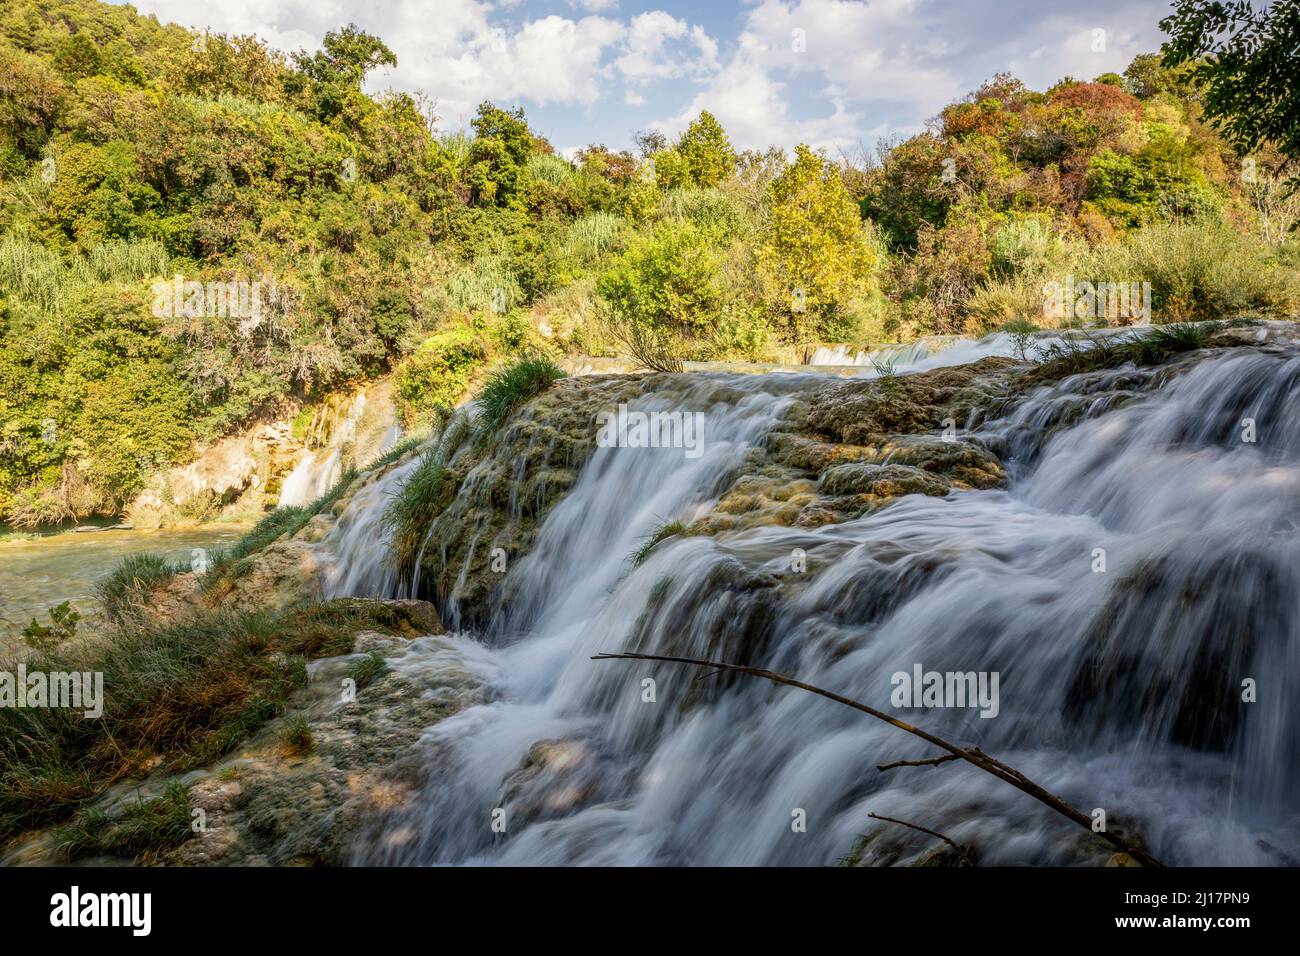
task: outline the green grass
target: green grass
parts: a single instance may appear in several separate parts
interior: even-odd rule
[[[279,740],[287,754],[296,756],[310,753],[314,748],[314,739],[309,725],[303,715],[294,715],[279,732]]]
[[[384,656],[377,651],[371,651],[365,655],[350,668],[349,675],[354,681],[358,689],[364,687],[383,671],[386,666]]]
[[[450,504],[457,484],[442,465],[434,450],[430,448],[398,493],[389,502],[383,520],[391,532],[392,545],[399,572],[404,577],[413,570],[417,554],[435,518]]]
[[[107,618],[115,624],[120,624],[138,615],[153,589],[171,579],[177,572],[177,568],[168,564],[161,555],[154,553],[142,553],[125,557],[104,580],[97,583],[95,591]]]
[[[564,372],[549,359],[541,356],[523,356],[501,367],[489,377],[477,400],[480,411],[479,426],[484,434],[490,434],[496,431],[514,411],[548,387],[553,382],[564,377]]]
[[[634,566],[638,566],[644,562],[658,545],[663,541],[673,537],[704,536],[709,532],[697,526],[687,525],[680,521],[674,520],[661,525],[650,534],[645,542],[632,556]]]
[[[1158,364],[1177,354],[1207,347],[1213,337],[1226,326],[1223,322],[1172,324],[1154,327],[1140,332],[1107,336],[1083,334],[1083,340],[1068,338],[1038,348],[1036,356],[1040,362],[1026,373],[1025,380],[1030,383],[1048,381],[1083,372],[1116,367],[1129,363],[1140,365]]]
[[[105,854],[122,857],[140,858],[180,845],[193,835],[187,788],[174,780],[160,797],[131,805],[121,816],[112,819],[100,811],[91,809],[80,815],[75,822],[58,830],[55,839],[60,849],[72,859],[95,854]]]
[[[104,685],[103,712],[99,719],[85,719],[79,711],[57,708],[0,708],[0,846],[27,830],[60,822],[91,800],[111,782],[155,770],[179,772],[212,763],[283,712],[288,696],[306,683],[306,660],[349,653],[359,630],[375,630],[396,634],[425,633],[429,627],[410,610],[381,602],[345,599],[269,613],[205,612],[162,625],[133,622],[77,647],[33,654],[26,662],[29,670],[102,672]],[[16,662],[0,661],[0,670],[15,670]]]

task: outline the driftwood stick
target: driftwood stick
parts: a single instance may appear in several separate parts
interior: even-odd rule
[[[867,816],[880,820],[897,824],[924,833],[942,840],[953,848],[970,867],[976,865],[965,847],[960,845],[943,834],[925,827],[902,820],[884,816],[869,812]]]
[[[906,766],[936,766],[953,760],[962,759],[953,754],[944,754],[944,755],[932,758],[916,760],[900,760],[878,766],[877,769],[882,772],[899,767]]]
[[[712,660],[623,652],[594,654],[591,660],[645,660],[714,668],[761,678],[807,691],[860,711],[916,736],[1000,779],[1034,798],[1115,846],[1119,851],[1127,853],[1144,866],[1159,867],[1164,865],[1142,849],[1130,844],[1108,831],[1093,831],[1091,817],[1005,764],[990,757],[977,748],[963,748],[892,716],[853,699],[772,671]]]

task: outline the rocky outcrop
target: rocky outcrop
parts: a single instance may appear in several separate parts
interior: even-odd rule
[[[126,510],[127,519],[136,529],[188,525],[217,518],[234,521],[253,521],[282,502],[282,496],[306,498],[283,503],[303,504],[325,491],[349,468],[361,468],[378,456],[396,435],[396,412],[392,383],[381,379],[361,389],[328,396],[315,406],[288,405],[281,414],[197,449],[191,462],[157,473]]]
[[[158,862],[175,865],[339,865],[349,862],[352,838],[373,819],[403,807],[419,785],[421,761],[420,737],[426,728],[470,705],[488,701],[489,693],[449,639],[437,635],[411,640],[362,631],[351,655],[312,662],[308,684],[285,715],[242,746],[236,754],[188,780],[190,806],[202,812],[203,829]],[[290,746],[283,738],[291,725],[306,742]],[[362,681],[367,670],[377,667],[380,673]]]

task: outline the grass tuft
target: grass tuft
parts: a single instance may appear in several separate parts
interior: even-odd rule
[[[457,485],[438,458],[434,449],[430,449],[398,493],[391,500],[385,512],[384,521],[390,530],[393,552],[396,558],[399,574],[405,577],[413,570],[417,555],[434,520],[450,503]]]
[[[496,431],[514,411],[548,387],[553,382],[564,377],[564,372],[549,359],[542,356],[533,355],[519,358],[501,367],[490,376],[477,400],[480,411],[479,425],[486,435]]]
[[[96,593],[108,620],[119,625],[138,616],[153,589],[171,579],[177,572],[176,568],[168,564],[161,555],[154,553],[143,553],[126,556],[107,577],[96,585]]]
[[[704,528],[694,525],[687,525],[680,521],[674,520],[661,525],[649,536],[645,542],[632,556],[634,567],[642,564],[662,541],[675,537],[703,536],[709,534]]]

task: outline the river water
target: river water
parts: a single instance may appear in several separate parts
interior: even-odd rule
[[[247,529],[236,525],[213,525],[188,529],[148,531],[106,530],[78,533],[70,532],[0,543],[0,643],[12,642],[35,616],[47,623],[45,610],[67,599],[86,616],[96,609],[95,584],[109,573],[124,556],[145,552],[162,553],[170,563],[189,563],[195,548],[215,549],[232,544]]]

